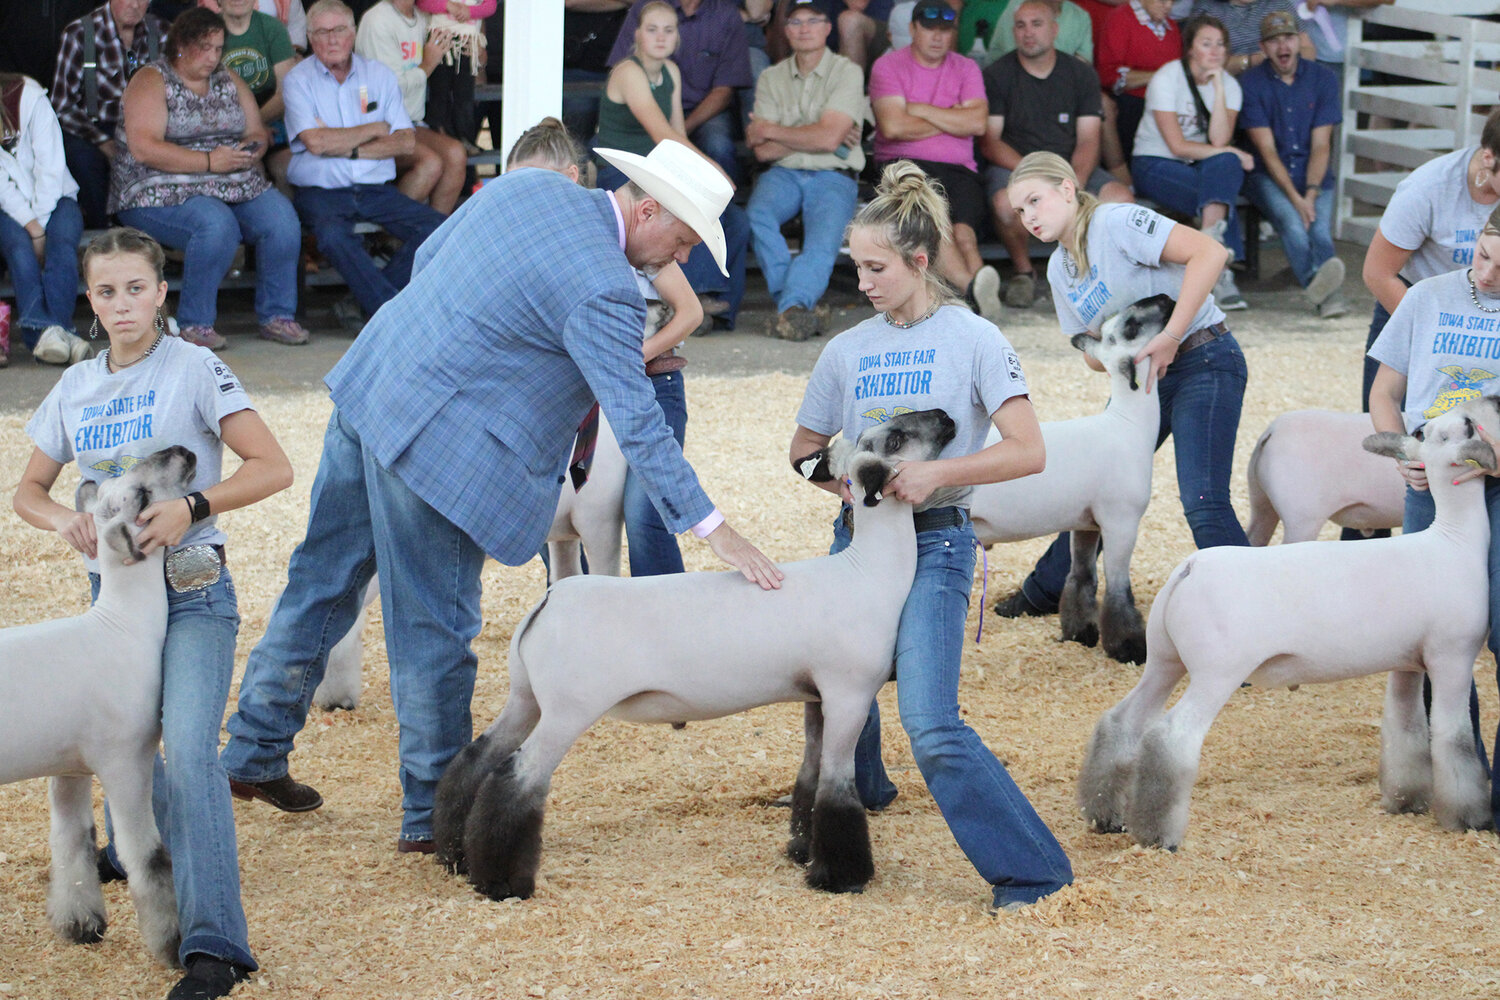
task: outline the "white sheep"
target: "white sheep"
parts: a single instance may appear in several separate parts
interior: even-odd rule
[[[1372,429],[1369,415],[1311,409],[1286,412],[1273,420],[1257,442],[1246,470],[1251,513],[1247,533],[1251,546],[1267,545],[1278,523],[1282,523],[1284,544],[1316,539],[1324,523],[1330,520],[1341,527],[1364,531],[1401,527],[1404,508],[1404,482],[1393,474],[1388,460],[1364,450],[1362,442]]]
[[[575,491],[570,481],[561,486],[556,512],[548,534],[549,583],[583,572],[582,555],[588,555],[590,574],[620,576],[624,486],[628,466],[610,426],[601,411],[594,456],[586,483]],[[330,651],[324,677],[314,692],[313,703],[323,710],[356,709],[362,688],[363,635],[370,605],[379,594],[378,576],[372,578],[362,599],[361,610],[352,627]]]
[[[1177,566],[1152,606],[1148,626],[1149,656],[1140,682],[1121,702],[1101,715],[1090,742],[1078,784],[1079,808],[1097,831],[1125,831],[1142,844],[1174,849],[1182,842],[1204,737],[1218,712],[1244,681],[1264,687],[1333,681],[1390,671],[1382,729],[1381,804],[1388,812],[1425,811],[1429,802],[1440,824],[1454,831],[1490,825],[1489,779],[1478,758],[1467,709],[1475,659],[1487,633],[1489,523],[1482,481],[1452,485],[1453,476],[1472,462],[1493,470],[1496,455],[1474,432],[1475,418],[1492,427],[1500,423],[1500,408],[1483,399],[1428,422],[1424,441],[1392,433],[1370,435],[1364,446],[1377,454],[1426,463],[1437,517],[1428,531],[1359,543],[1317,542],[1261,548],[1221,547],[1196,552]],[[1422,671],[1432,681],[1431,737],[1422,702]],[[1190,677],[1186,691],[1171,710],[1157,717],[1182,675]]]
[[[1104,365],[1111,379],[1111,395],[1103,413],[1041,425],[1047,453],[1046,470],[1035,475],[976,487],[969,508],[977,537],[984,546],[1071,531],[1071,567],[1060,602],[1062,638],[1093,646],[1101,640],[1107,656],[1125,662],[1142,663],[1146,654],[1144,624],[1134,602],[1129,570],[1140,521],[1150,501],[1153,457],[1159,434],[1160,408],[1157,394],[1144,391],[1149,360],[1137,366],[1133,358],[1164,326],[1174,305],[1172,298],[1160,295],[1134,303],[1104,322],[1098,340],[1085,332],[1072,337],[1073,345]],[[1101,610],[1096,603],[1096,561],[1102,538],[1106,596]],[[998,439],[998,432],[992,431],[989,444]]]
[[[193,454],[183,447],[162,449],[100,486],[86,480],[79,492],[79,508],[94,513],[101,585],[97,600],[84,615],[0,630],[0,783],[50,776],[51,832],[51,875],[47,907],[51,923],[61,938],[81,944],[100,941],[108,924],[97,874],[91,775],[98,775],[111,805],[115,848],[126,872],[142,935],[150,952],[165,965],[176,965],[179,934],[171,865],[152,812],[153,765],[160,737],[162,651],[168,616],[162,549],[144,557],[135,544],[137,515],[155,500],[185,495],[197,465]]]
[[[604,714],[635,722],[673,723],[714,718],[775,702],[804,701],[806,744],[792,799],[790,857],[808,865],[807,884],[826,891],[860,891],[874,874],[865,815],[854,786],[854,749],[873,698],[891,673],[898,621],[915,573],[917,551],[911,506],[879,493],[896,462],[935,458],[955,434],[953,421],[939,409],[899,415],[862,434],[847,465],[856,512],[852,545],[838,554],[785,564],[782,588],[763,592],[735,573],[693,573],[632,579],[580,576],[557,582],[516,629],[510,650],[510,695],[500,717],[450,764],[438,788],[434,813],[437,859],[494,899],[533,894],[540,853],[543,814],[553,772],[573,743]],[[814,480],[845,466],[842,447],[831,461],[823,451],[798,464]]]

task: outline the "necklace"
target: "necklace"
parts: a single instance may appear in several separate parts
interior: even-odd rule
[[[155,351],[161,342],[163,335],[158,332],[156,338],[148,349],[138,357],[128,362],[117,364],[113,362],[112,348],[108,348],[103,352],[106,362],[107,370],[113,373],[137,365],[151,356]]]
[[[931,317],[939,307],[940,303],[934,303],[924,314],[908,322],[903,322],[892,318],[889,313],[883,313],[882,316],[889,325],[898,329],[909,329],[923,322]]]
[[[1472,276],[1472,268],[1465,272],[1474,306],[1482,312],[1491,314],[1500,313],[1500,306],[1490,307],[1483,305],[1479,300],[1475,283]]]

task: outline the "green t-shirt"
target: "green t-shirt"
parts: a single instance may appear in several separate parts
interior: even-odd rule
[[[240,76],[253,92],[258,104],[263,104],[274,95],[277,88],[274,65],[295,56],[286,27],[274,17],[259,11],[253,11],[246,31],[242,35],[226,34],[223,56],[224,65]]]

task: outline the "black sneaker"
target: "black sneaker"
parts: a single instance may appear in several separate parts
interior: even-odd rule
[[[993,613],[1000,617],[1009,618],[1016,618],[1026,616],[1045,616],[1056,613],[1056,608],[1050,610],[1038,607],[1030,601],[1022,590],[1018,590],[997,603],[993,609]]]
[[[167,995],[167,1000],[214,1000],[228,995],[236,984],[249,976],[248,970],[233,963],[202,954],[189,956],[186,974]]]

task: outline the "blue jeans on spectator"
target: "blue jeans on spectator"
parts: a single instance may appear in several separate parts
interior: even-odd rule
[[[264,635],[249,656],[236,712],[227,722],[230,739],[221,756],[230,778],[259,783],[286,775],[294,738],[304,725],[313,693],[325,673],[329,649],[353,627],[365,588],[378,565],[393,702],[400,730],[399,749],[404,816],[400,837],[417,841],[432,840],[432,807],[436,787],[450,759],[473,739],[470,705],[478,661],[470,646],[480,627],[480,572],[485,555],[477,544],[377,462],[336,408],[330,419],[312,492],[306,537],[290,558],[287,586],[274,607]]]
[[[750,225],[745,210],[731,201],[719,218],[726,239],[726,263],[729,273],[727,277],[720,271],[707,247],[702,244],[695,246],[682,269],[694,291],[701,295],[718,295],[728,303],[728,310],[716,318],[732,330],[745,293],[746,283],[746,259],[750,236]],[[612,191],[622,187],[628,180],[625,174],[610,164],[597,160],[597,187]]]
[[[596,133],[601,96],[608,73],[566,66],[563,71],[564,91],[562,99],[562,120],[572,136],[586,139]],[[598,86],[590,93],[569,93],[566,85],[570,83],[593,83]]]
[[[750,197],[747,212],[756,255],[779,313],[794,305],[814,309],[825,292],[842,243],[844,231],[856,208],[858,186],[854,178],[837,170],[806,170],[772,166],[760,176]],[[801,251],[792,258],[780,226],[801,213],[803,228]]]
[[[766,36],[761,26],[746,22],[745,27],[750,67],[751,83],[748,87],[737,88],[736,95],[739,106],[741,129],[748,128],[750,114],[753,112],[759,76],[771,65],[771,60],[766,50]]]
[[[168,763],[158,754],[154,770],[153,805],[156,820],[170,856],[181,930],[180,961],[194,954],[208,955],[253,970],[258,967],[251,954],[241,897],[234,815],[228,783],[219,759],[219,734],[233,672],[236,641],[240,621],[234,583],[226,567],[217,582],[204,589],[180,594],[168,588],[168,627],[162,660],[162,740]],[[98,599],[99,577],[90,573],[92,597]],[[110,861],[120,866],[111,846]]]
[[[728,176],[738,185],[741,178],[736,155],[736,121],[732,106],[722,111],[703,122],[688,135],[689,139],[706,155],[720,165]]]
[[[994,891],[994,904],[1031,903],[1071,883],[1074,874],[1062,848],[1001,763],[960,715],[958,693],[965,624],[973,580],[976,538],[967,517],[962,525],[918,533],[916,575],[899,621],[896,654],[896,678],[900,716],[916,762],[958,845]],[[880,760],[879,708],[874,702],[856,750],[856,783],[867,805],[883,804],[895,795]],[[832,553],[848,547],[852,539],[840,516],[835,523]],[[863,796],[867,789],[884,787],[890,792],[872,803]]]
[[[1248,540],[1232,506],[1229,486],[1235,443],[1248,371],[1243,354],[1233,334],[1225,334],[1178,357],[1156,384],[1162,416],[1157,448],[1170,436],[1174,438],[1179,496],[1197,549],[1226,545],[1248,545]],[[1069,534],[1065,533],[1056,538],[1022,585],[1022,592],[1033,606],[1050,611],[1057,608],[1071,563]]]
[[[45,226],[46,244],[43,262],[38,263],[30,233],[8,215],[0,212],[0,249],[11,277],[17,305],[16,327],[28,349],[34,347],[42,331],[55,324],[70,332],[74,331],[73,316],[78,294],[78,245],[83,229],[82,215],[78,203],[73,198],[62,198],[57,203]]]
[[[1288,261],[1300,285],[1306,287],[1322,264],[1337,254],[1330,235],[1335,201],[1335,188],[1323,187],[1315,200],[1316,216],[1311,226],[1304,225],[1300,214],[1287,196],[1266,173],[1256,172],[1248,175],[1245,181],[1246,195],[1271,222],[1279,236]]]
[[[63,130],[63,141],[65,164],[69,173],[79,186],[78,201],[87,229],[106,229],[109,224],[107,206],[110,187],[111,163],[103,152],[93,142]]]
[[[1235,207],[1245,176],[1242,164],[1234,153],[1226,152],[1190,164],[1171,158],[1137,155],[1131,159],[1131,173],[1137,193],[1183,215],[1198,216],[1206,205],[1219,202],[1227,207],[1227,228],[1224,241],[1237,261],[1244,257],[1244,247],[1239,218]]]
[[[413,259],[422,242],[444,221],[442,215],[402,194],[393,184],[359,184],[344,188],[294,187],[293,203],[304,224],[314,233],[319,250],[330,259],[367,315],[371,315],[409,283]],[[382,269],[365,250],[362,236],[353,231],[357,222],[377,223],[403,242],[401,247]]]
[[[623,514],[628,546],[630,577],[641,577],[684,572],[684,566],[675,535],[665,527],[641,479],[631,470],[627,469],[623,498]],[[658,404],[680,448],[684,442],[687,422],[685,386],[681,371],[651,376]]]
[[[1489,607],[1490,631],[1486,644],[1496,660],[1496,680],[1500,686],[1500,482],[1487,477],[1484,481],[1486,506],[1491,526],[1490,544],[1488,554],[1488,572],[1490,584]],[[1402,534],[1410,534],[1427,529],[1435,519],[1435,506],[1430,491],[1415,491],[1410,486],[1406,487]],[[1496,829],[1500,829],[1500,776],[1490,766],[1480,728],[1477,686],[1471,685],[1469,710],[1477,752],[1480,760],[1492,776],[1491,801],[1492,817],[1496,822]],[[1424,696],[1430,708],[1430,681],[1424,677]],[[1500,753],[1500,727],[1497,726],[1495,746]]]
[[[297,214],[288,200],[274,187],[246,202],[230,203],[206,195],[193,196],[178,206],[126,208],[117,214],[123,223],[140,229],[164,244],[184,251],[183,279],[176,317],[183,326],[212,326],[216,319],[218,290],[241,242],[255,247],[256,294],[254,307],[260,323],[297,316],[297,276],[301,261],[301,235]]]

